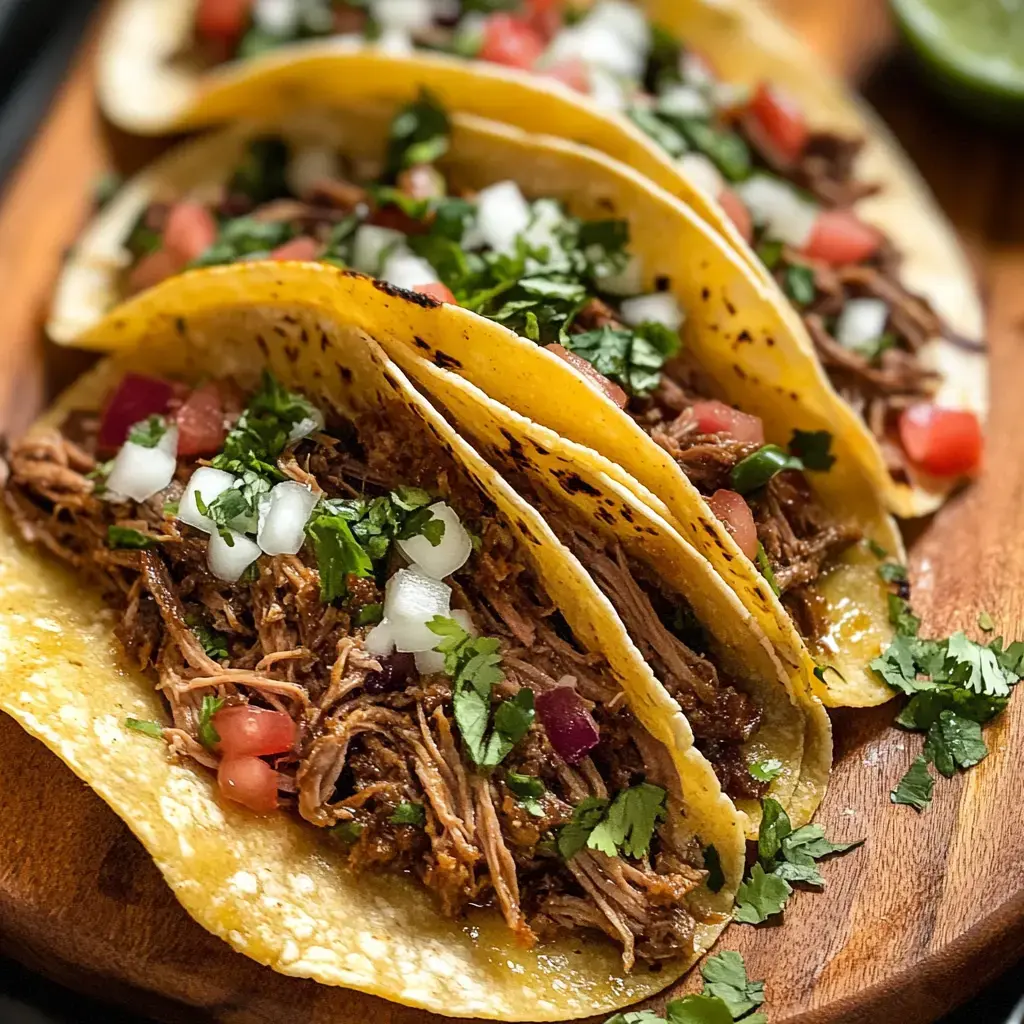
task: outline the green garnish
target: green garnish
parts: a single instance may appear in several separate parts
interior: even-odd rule
[[[125,720],[125,726],[131,729],[142,733],[153,738],[160,739],[163,734],[163,726],[154,721],[148,720],[141,720],[128,716]]]
[[[887,558],[889,553],[888,550],[872,538],[868,538],[866,543],[869,549],[876,558],[881,559]]]
[[[212,718],[224,704],[224,698],[210,695],[204,695],[201,705],[199,723],[197,732],[199,741],[209,750],[214,750],[220,741],[220,737],[212,723]]]
[[[109,171],[101,174],[93,183],[93,201],[97,209],[101,210],[112,201],[124,183],[124,179],[118,172]]]
[[[566,348],[587,360],[602,375],[619,384],[632,396],[644,396],[653,391],[659,384],[665,362],[678,353],[681,346],[678,334],[658,323],[647,322],[632,330],[613,328],[607,325],[597,330],[567,335],[563,343]]]
[[[424,806],[420,803],[404,801],[396,807],[389,820],[392,824],[422,827],[426,819]]]
[[[147,419],[134,424],[129,429],[127,440],[132,443],[145,448],[155,448],[159,442],[167,432],[168,426],[164,417],[157,415],[151,415]]]
[[[355,843],[362,834],[364,826],[360,823],[354,820],[347,820],[338,823],[328,829],[331,834],[347,844]]]
[[[546,790],[543,783],[538,777],[507,771],[504,781],[507,787],[517,798],[519,803],[532,815],[536,817],[542,817],[544,813],[540,800]]]
[[[801,307],[806,306],[814,301],[816,294],[814,271],[808,266],[801,264],[790,264],[785,269],[783,277],[783,289],[786,294],[796,305]]]
[[[749,774],[756,780],[760,782],[767,783],[771,782],[781,774],[783,767],[781,760],[774,758],[770,758],[759,761],[753,762],[748,765]]]
[[[271,251],[294,237],[295,231],[288,222],[259,220],[249,215],[228,220],[223,223],[213,244],[190,263],[189,267],[206,267],[233,263],[245,258],[269,255]]]
[[[110,524],[107,531],[107,546],[113,549],[147,549],[154,546],[158,543],[156,539],[135,529],[122,527]]]
[[[572,821],[559,830],[557,838],[558,849],[564,859],[569,860],[585,846],[605,853],[609,856],[644,857],[647,853],[657,825],[666,815],[666,793],[663,788],[647,783],[642,783],[619,792],[611,802],[598,798],[587,798],[574,808]]]
[[[244,158],[236,168],[228,186],[228,194],[240,194],[250,199],[255,207],[274,199],[287,196],[289,192],[285,178],[289,155],[288,147],[277,137],[263,137],[249,143]]]
[[[907,805],[920,812],[930,806],[935,780],[928,770],[928,760],[923,755],[919,755],[891,793],[890,798],[892,803]]]
[[[380,603],[371,603],[360,608],[355,617],[355,624],[359,626],[376,625],[383,619],[383,605]]]
[[[756,562],[761,573],[775,595],[780,596],[781,592],[776,580],[769,560],[766,552],[761,542],[758,541],[756,556]]]
[[[836,458],[831,452],[833,436],[828,430],[806,431],[795,429],[788,446],[790,454],[801,461],[804,470],[826,472],[834,465]]]
[[[897,563],[884,563],[877,568],[878,576],[885,582],[890,583],[897,583],[906,582],[908,579],[906,567]]]
[[[322,603],[329,604],[348,593],[347,579],[349,575],[364,578],[373,575],[373,563],[368,553],[354,537],[348,522],[339,515],[320,514],[313,517],[307,525],[306,532],[312,541],[316,557],[320,582],[320,594]]]
[[[192,632],[200,642],[204,651],[210,658],[220,661],[229,658],[229,650],[227,644],[227,637],[206,624],[198,615],[191,614],[186,617],[186,622]]]
[[[427,89],[421,89],[418,99],[402,108],[391,122],[386,159],[386,180],[393,181],[401,170],[420,164],[432,164],[447,152],[450,144],[450,123],[446,111]]]
[[[767,444],[743,459],[733,467],[731,474],[732,489],[744,496],[764,486],[778,473],[788,470],[802,470],[804,466],[800,459],[789,454],[777,445]]]

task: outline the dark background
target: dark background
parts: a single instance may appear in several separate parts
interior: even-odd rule
[[[62,77],[97,0],[0,0],[0,188],[36,127]],[[89,1000],[52,983],[0,955],[0,1024],[148,1024],[131,1012]],[[1017,965],[987,992],[945,1020],[941,1024],[1000,1024],[1008,1019],[1024,988],[1019,976],[1021,965]],[[902,54],[891,58],[866,85],[869,98],[876,89],[905,88],[921,92],[920,102],[937,105],[940,101],[927,96]]]

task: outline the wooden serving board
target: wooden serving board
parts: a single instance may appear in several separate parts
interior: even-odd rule
[[[827,865],[825,894],[797,893],[780,927],[731,927],[719,946],[743,951],[752,977],[765,979],[773,1024],[820,1024],[933,1021],[1024,953],[1024,768],[1024,700],[1018,699],[1000,722],[987,731],[993,755],[968,774],[938,785],[932,809],[922,814],[890,805],[888,794],[918,751],[921,739],[892,729],[893,707],[835,714],[837,758],[832,784],[818,818],[834,838],[869,840],[860,851]],[[440,1024],[427,1015],[362,995],[281,977],[235,954],[188,919],[129,830],[61,764],[5,717],[0,718],[0,947],[67,983],[171,1020],[305,1024],[365,1020],[399,1024]],[[869,93],[923,169],[970,247],[989,300],[994,392],[987,470],[977,486],[913,532],[912,557],[915,603],[928,631],[972,630],[983,608],[1009,636],[1024,635],[1024,439],[1017,419],[1024,368],[1024,194],[1012,143],[945,110],[925,93],[907,67],[890,61],[865,74],[895,42],[882,0],[778,0],[782,12],[846,73],[862,75]],[[0,206],[0,307],[3,311],[0,429],[18,432],[57,388],[83,369],[89,358],[44,344],[39,327],[63,251],[87,213],[91,182],[112,156],[129,170],[154,149],[110,133],[95,114],[88,45]]]

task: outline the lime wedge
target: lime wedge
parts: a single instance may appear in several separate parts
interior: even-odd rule
[[[1024,0],[891,0],[891,4],[905,34],[931,72],[956,98],[969,101],[976,109],[995,115],[1024,116]]]

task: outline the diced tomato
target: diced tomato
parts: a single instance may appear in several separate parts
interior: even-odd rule
[[[836,266],[862,262],[876,253],[882,242],[882,236],[876,229],[866,224],[849,210],[821,210],[808,242],[803,250],[805,255]]]
[[[216,239],[218,232],[217,223],[211,211],[200,203],[185,200],[174,204],[168,215],[163,237],[163,245],[165,250],[180,260],[182,266],[201,255]]]
[[[215,41],[228,41],[232,42],[240,37],[246,28],[254,0],[200,0],[196,13],[195,23],[197,34],[202,38]]]
[[[750,105],[750,111],[758,121],[782,158],[791,163],[798,159],[807,144],[809,132],[803,112],[794,100],[775,86],[762,82],[756,91]]]
[[[126,441],[130,427],[152,415],[165,415],[175,394],[174,386],[168,380],[130,373],[124,376],[105,406],[98,436],[98,443],[101,450],[110,451],[119,447]]]
[[[546,48],[545,42],[541,35],[521,17],[502,12],[498,12],[489,16],[484,26],[482,47],[478,55],[479,59],[521,69],[531,69]]]
[[[238,803],[259,814],[269,814],[278,808],[278,774],[269,764],[255,756],[224,757],[218,768],[218,784],[222,796],[231,801]]]
[[[580,58],[568,58],[548,66],[543,72],[543,76],[557,80],[571,88],[587,95],[591,90],[590,77],[587,66]]]
[[[269,259],[274,260],[305,261],[315,261],[320,254],[323,247],[320,242],[309,236],[299,236],[272,250]]]
[[[740,441],[759,444],[764,444],[765,438],[763,424],[759,417],[739,411],[717,400],[695,402],[691,410],[696,419],[698,430],[704,434],[725,433]]]
[[[440,282],[431,283],[414,286],[413,291],[419,294],[427,296],[439,302],[443,302],[453,304],[458,304],[454,294],[447,286]]]
[[[176,413],[176,423],[179,429],[178,450],[179,456],[209,455],[218,452],[222,446],[226,435],[224,405],[220,390],[216,383],[210,382],[198,388],[189,395]]]
[[[560,344],[554,343],[545,346],[547,350],[560,358],[571,366],[582,375],[588,384],[621,409],[626,408],[628,397],[621,387],[597,371],[592,364],[582,357],[568,350]]]
[[[563,12],[564,0],[526,0],[525,7],[525,16],[530,26],[540,37],[549,42],[557,34],[563,23]]]
[[[979,468],[983,452],[984,440],[981,425],[976,414],[970,411],[944,408],[928,403],[919,403],[904,410],[899,421],[899,434],[903,447],[912,463],[926,472],[938,476],[950,477],[971,474]]]
[[[128,290],[132,295],[148,289],[177,274],[183,269],[184,264],[175,256],[161,248],[143,257],[131,270],[128,279]]]
[[[718,202],[741,236],[749,244],[753,239],[753,223],[751,215],[746,205],[736,192],[729,188],[723,188],[718,197]]]
[[[288,713],[244,705],[224,707],[212,716],[212,725],[220,737],[219,751],[227,758],[246,756],[261,756],[286,753],[293,748],[296,738],[296,727],[294,721]]]
[[[732,536],[743,553],[753,561],[757,554],[758,541],[756,527],[751,509],[744,498],[735,491],[719,489],[707,500],[707,504],[715,515],[723,524]]]
[[[421,200],[444,197],[446,190],[446,184],[443,175],[433,166],[429,164],[418,164],[404,170],[398,175],[397,182],[398,188],[405,194],[414,199]]]

